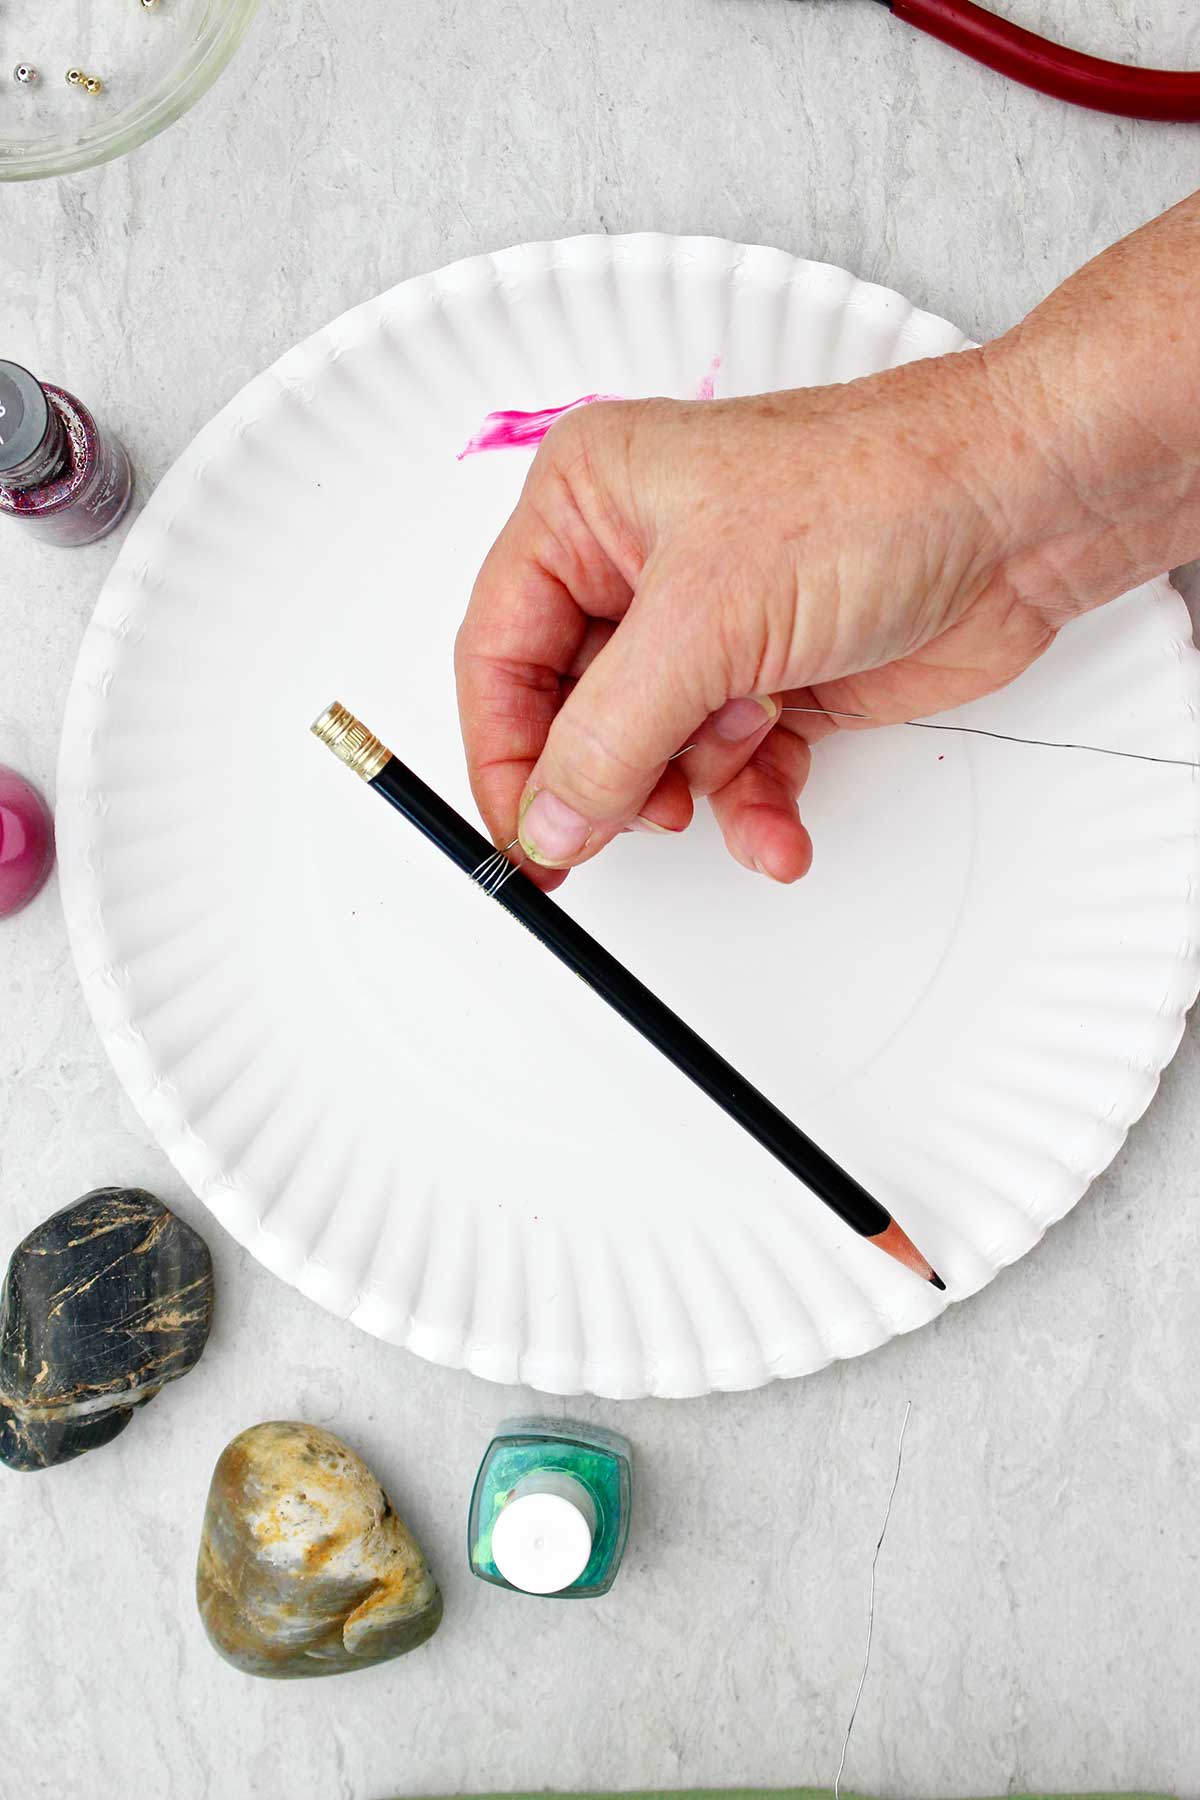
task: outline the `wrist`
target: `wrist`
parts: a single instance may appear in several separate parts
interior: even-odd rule
[[[1151,385],[1135,383],[1101,333],[1094,338],[1079,321],[1039,313],[980,353],[989,391],[1009,451],[1011,529],[1005,565],[1018,596],[1062,619],[1087,610],[1200,553],[1200,444],[1194,430],[1195,398],[1161,376]]]

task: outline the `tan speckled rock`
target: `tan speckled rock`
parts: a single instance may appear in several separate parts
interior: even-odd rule
[[[232,1440],[216,1463],[208,1500],[197,1567],[197,1601],[208,1636],[222,1656],[246,1673],[275,1678],[320,1676],[370,1666],[413,1650],[431,1636],[442,1619],[442,1600],[422,1552],[365,1463],[329,1432],[300,1423],[271,1421],[251,1428]]]

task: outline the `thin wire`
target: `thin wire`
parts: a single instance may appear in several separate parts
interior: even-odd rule
[[[481,885],[486,881],[487,877],[494,869],[502,855],[500,851],[496,850],[473,870],[470,875],[471,880]]]
[[[840,1784],[845,1765],[851,1736],[868,1673],[872,1643],[875,1610],[876,1568],[886,1534],[901,1473],[904,1439],[913,1404],[910,1400],[906,1405],[898,1442],[895,1471],[882,1526],[871,1564],[867,1640],[861,1675],[847,1726],[833,1788],[834,1800],[840,1800]]]
[[[513,864],[508,861],[508,854],[518,843],[520,839],[513,839],[509,845],[495,850],[470,873],[470,879],[491,897],[495,896],[510,878],[523,864],[526,859],[522,856],[521,863]]]
[[[1069,741],[1032,738],[982,728],[921,720],[894,721],[907,728],[970,735],[1013,744],[1099,754],[1126,760],[1198,770],[1200,762]],[[864,713],[817,706],[784,705],[780,711],[833,718],[843,718],[869,723],[883,723]],[[471,878],[484,885],[497,874],[496,859],[503,860],[518,840],[514,840],[504,851],[497,851],[473,872]],[[672,753],[667,761],[674,761],[696,747],[693,742]]]
[[[508,861],[507,856],[502,856],[499,865],[487,882],[485,890],[490,897],[494,897],[507,879],[515,872],[516,865]]]
[[[1200,764],[1192,760],[1166,757],[1074,742],[1023,737],[976,727],[913,720],[897,722],[909,728],[967,734],[1022,745],[1088,752],[1156,764],[1181,767],[1197,770]],[[871,715],[821,707],[792,706],[781,707],[782,712],[793,712],[872,722]]]
[[[506,867],[508,872],[513,872],[514,866],[507,863],[507,853],[518,844],[519,839],[513,839],[507,847],[496,849],[475,868],[470,873],[470,879],[486,891],[496,891],[489,886],[495,878],[507,879]]]
[[[507,883],[524,865],[526,858],[522,857],[521,862],[516,864],[510,864],[507,869],[493,886],[490,891],[492,898],[496,898]]]

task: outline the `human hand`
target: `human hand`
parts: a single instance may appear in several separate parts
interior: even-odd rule
[[[807,872],[812,849],[797,808],[814,740],[849,721],[783,708],[804,706],[890,722],[955,706],[1008,683],[1049,645],[1061,623],[1105,593],[1077,581],[1077,544],[1089,535],[1088,505],[1043,449],[1037,409],[1045,384],[1033,379],[1022,347],[999,344],[839,386],[720,402],[603,402],[564,416],[542,443],[514,512],[482,567],[455,650],[459,702],[473,792],[496,843],[519,837],[534,879],[549,888],[627,827],[675,832],[690,823],[693,794],[708,796],[730,852],[747,867],[788,883]]]

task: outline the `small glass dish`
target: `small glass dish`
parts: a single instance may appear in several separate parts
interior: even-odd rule
[[[260,0],[163,0],[147,7],[138,0],[119,0],[103,7],[50,9],[40,0],[6,0],[0,33],[0,180],[29,180],[81,170],[123,155],[177,120],[205,93],[230,60],[253,20]],[[66,80],[67,69],[78,69],[103,84],[97,93]],[[13,73],[20,64],[36,70],[36,80],[17,82]]]

